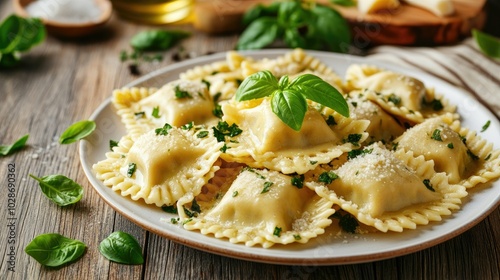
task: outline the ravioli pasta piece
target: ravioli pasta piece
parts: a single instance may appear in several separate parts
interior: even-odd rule
[[[286,174],[295,173],[301,174],[315,168],[317,164],[327,163],[353,148],[353,143],[345,142],[351,133],[360,136],[359,142],[364,141],[368,135],[365,131],[369,121],[364,120],[360,121],[344,118],[336,114],[338,120],[336,125],[329,127],[321,113],[311,107],[307,112],[302,127],[300,131],[295,131],[282,122],[272,111],[268,97],[247,102],[227,102],[221,107],[224,114],[223,120],[230,124],[236,124],[243,132],[232,141],[225,144],[229,147],[222,156],[225,160],[243,162],[253,167],[263,167],[282,172]],[[334,114],[333,110],[330,114]]]
[[[380,68],[375,66],[354,64],[349,67],[346,72],[346,87],[349,91],[356,90],[364,90],[367,98],[375,102],[391,114],[410,121],[411,125],[422,122],[424,119],[448,113],[456,113],[456,107],[451,105],[448,100],[435,93],[434,89],[430,89],[426,88],[423,82],[413,77]],[[458,114],[454,117],[458,120]]]
[[[450,215],[452,210],[458,209],[462,198],[468,195],[463,186],[449,184],[445,173],[435,173],[432,161],[427,161],[422,157],[414,157],[412,153],[392,152],[386,149],[381,145],[376,143],[364,148],[366,152],[348,161],[335,171],[339,178],[326,186],[315,181],[306,182],[305,185],[314,190],[322,197],[330,199],[333,203],[355,216],[359,222],[374,227],[383,232],[390,231],[401,232],[404,228],[413,229],[418,225],[428,224],[429,221],[440,221],[444,215]]]
[[[361,91],[354,91],[349,94],[350,98],[347,101],[349,106],[350,116],[352,119],[361,120],[368,120],[370,123],[366,130],[369,135],[367,142],[376,142],[380,141],[391,142],[396,138],[404,133],[405,129],[396,119],[384,111],[379,105],[365,98]]]
[[[142,94],[130,94],[130,92],[135,92],[138,90],[123,90],[114,92],[113,102],[118,109],[118,113],[126,127],[127,131],[135,138],[152,129],[158,127],[163,126],[164,123],[168,123],[174,126],[180,126],[192,122],[199,124],[215,122],[215,117],[212,112],[214,108],[212,97],[210,96],[204,83],[178,80],[167,84],[160,89],[155,91],[139,90]]]
[[[104,185],[110,186],[114,191],[119,191],[122,196],[129,196],[134,200],[142,199],[148,204],[155,204],[156,206],[173,205],[177,200],[190,193],[195,195],[199,194],[202,188],[220,167],[215,164],[219,157],[222,144],[217,142],[215,138],[208,136],[204,138],[197,137],[194,128],[188,131],[173,127],[166,135],[158,134],[153,130],[146,133],[135,140],[129,136],[125,136],[114,149],[106,154],[106,159],[97,163],[93,167],[97,178],[103,181]],[[131,165],[136,166],[131,171]]]
[[[460,126],[459,122],[454,120],[452,116],[448,115],[448,118],[442,117],[431,118],[406,131],[402,136],[395,140],[398,149],[409,150],[413,151],[415,155],[422,155],[428,160],[433,160],[435,164],[435,168],[437,172],[444,172],[448,175],[450,183],[463,185],[470,188],[480,183],[485,183],[497,179],[500,175],[500,160],[498,156],[500,152],[493,150],[493,144],[482,139],[474,132]]]
[[[312,191],[307,188],[297,188],[291,184],[291,177],[274,171],[245,168],[230,185],[226,193],[219,199],[208,205],[202,206],[200,214],[196,217],[189,219],[181,214],[181,219],[187,219],[183,227],[189,230],[199,230],[203,234],[212,234],[217,238],[228,238],[231,243],[243,243],[247,246],[253,246],[259,244],[266,248],[270,247],[275,244],[287,244],[295,242],[304,243],[324,233],[324,228],[330,225],[331,221],[328,217],[334,213],[331,202],[318,196]],[[186,197],[183,201],[188,202]]]

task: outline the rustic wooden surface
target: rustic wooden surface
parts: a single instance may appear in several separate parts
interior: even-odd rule
[[[234,259],[199,251],[170,241],[140,228],[118,214],[100,198],[89,183],[80,165],[77,145],[58,145],[57,139],[64,129],[73,122],[86,118],[108,97],[113,89],[133,81],[136,77],[130,74],[126,64],[120,63],[119,56],[120,50],[129,49],[128,42],[133,34],[151,27],[133,24],[113,17],[102,35],[78,41],[67,41],[49,37],[25,56],[19,68],[0,72],[0,144],[10,143],[26,133],[30,133],[29,146],[12,156],[0,158],[0,183],[2,194],[0,209],[3,224],[0,233],[0,279],[7,279],[500,279],[500,209],[494,210],[488,217],[466,232],[441,244],[412,254],[380,261],[350,265],[326,266],[291,266],[264,264]],[[56,232],[85,242],[88,247],[84,256],[73,264],[57,269],[45,268],[24,253],[24,247],[38,234]],[[146,261],[144,265],[129,266],[113,263],[104,258],[97,250],[99,242],[115,230],[125,231],[135,236],[142,245]],[[81,201],[72,206],[60,208],[44,197],[35,181],[29,178],[28,173],[40,176],[52,174],[63,174],[78,181],[85,188],[85,195]],[[8,271],[9,252],[7,221],[7,176],[9,164],[14,164],[16,177],[15,236],[15,272]],[[233,48],[237,39],[236,35],[212,37],[197,32],[182,44],[186,50],[200,55],[210,52],[226,51]],[[158,64],[147,64],[140,69],[145,73],[172,63],[171,55],[176,49],[166,53],[164,61]],[[12,13],[11,2],[0,1],[0,20]],[[190,26],[183,25],[177,27],[192,31]]]

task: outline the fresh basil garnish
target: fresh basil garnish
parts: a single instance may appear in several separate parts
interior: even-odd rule
[[[77,141],[84,138],[89,135],[94,131],[96,127],[96,123],[93,121],[87,120],[83,120],[75,123],[68,127],[61,135],[59,139],[59,143],[62,144],[69,144]]]
[[[6,156],[11,154],[19,150],[24,147],[29,137],[29,134],[26,134],[14,142],[13,144],[9,145],[0,145],[0,156]]]
[[[81,186],[72,180],[62,175],[50,175],[39,178],[31,174],[29,176],[39,182],[39,185],[43,193],[51,200],[55,203],[60,206],[65,206],[73,204],[77,202],[82,198],[84,190]]]
[[[342,6],[346,6],[347,7],[352,6],[356,6],[356,1],[354,0],[329,0],[330,2],[330,3]]]
[[[100,243],[99,248],[100,253],[110,260],[114,262],[125,264],[143,264],[144,260],[142,255],[142,251],[141,247],[136,239],[131,235],[124,232],[118,231],[112,233]]]
[[[15,15],[9,15],[0,25],[0,68],[12,67],[18,64],[20,60],[20,52],[26,52],[34,46],[41,43],[46,38],[46,31],[44,25],[39,19],[33,18],[25,18]]]
[[[476,42],[483,53],[491,57],[496,58],[500,58],[500,39],[487,34],[475,29],[476,30],[472,30],[473,37],[474,37]]]
[[[84,254],[86,247],[84,243],[78,240],[71,239],[56,233],[47,233],[36,236],[25,248],[25,252],[41,264],[50,267],[57,267],[74,261],[80,258]]]
[[[261,5],[257,5],[253,8],[248,10],[243,17],[243,24],[247,26],[241,35],[237,44],[236,48],[240,50],[245,49],[259,49],[270,45],[278,40],[284,41],[287,46],[291,48],[322,49],[345,52],[347,51],[351,41],[351,35],[349,27],[346,20],[335,10],[331,7],[319,4],[305,4],[298,1],[282,1],[267,6]]]
[[[315,75],[309,74],[302,75],[289,82],[288,76],[284,76],[278,81],[270,71],[264,70],[251,75],[245,79],[236,92],[235,99],[238,101],[243,101],[261,98],[271,95],[271,107],[273,112],[286,124],[293,129],[297,131],[301,129],[304,118],[308,108],[306,98],[335,110],[340,114],[347,117],[349,116],[349,109],[346,101],[340,92],[332,86]]]

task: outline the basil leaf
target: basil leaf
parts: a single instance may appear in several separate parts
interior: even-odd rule
[[[277,2],[272,2],[271,4],[267,6],[260,4],[256,5],[244,13],[242,21],[244,26],[247,26],[252,22],[260,18],[265,17],[276,17],[281,3]]]
[[[349,108],[347,103],[343,96],[337,89],[321,79],[321,78],[311,74],[305,74],[298,77],[291,82],[289,88],[300,92],[307,98],[315,102],[319,103],[332,109],[336,111],[343,116],[348,117],[349,115]]]
[[[255,49],[259,49],[269,45],[274,42],[278,35],[280,29],[276,20],[276,19],[269,17],[264,17],[253,21],[241,35],[237,44],[236,49],[241,50]]]
[[[271,95],[274,91],[279,89],[278,85],[278,81],[274,75],[268,70],[264,70],[253,74],[247,77],[242,83],[237,90],[235,94],[235,101],[243,101],[265,97]]]
[[[0,51],[0,67],[5,68],[9,68],[14,66],[18,64],[20,60],[20,52],[8,53],[2,54]]]
[[[352,6],[356,6],[356,1],[352,0],[330,0],[330,3],[342,6],[348,7]]]
[[[325,6],[319,5],[315,5],[311,12],[316,15],[316,21],[312,23],[318,32],[318,36],[326,42],[330,49],[336,52],[347,52],[349,47],[351,43],[351,35],[349,26],[347,22],[340,13],[335,10]]]
[[[11,145],[0,145],[0,156],[6,156],[11,154],[19,150],[24,147],[29,137],[29,134],[27,134],[17,140]]]
[[[155,51],[166,50],[170,48],[178,42],[183,39],[188,37],[192,34],[186,31],[176,30],[150,30],[144,31],[138,33],[131,38],[130,44],[134,49],[142,51]]]
[[[31,18],[25,18],[14,15],[11,15],[4,20],[0,26],[0,67],[10,67],[16,65],[19,61],[20,56],[19,53],[28,50],[35,45],[41,43],[44,39],[46,35],[45,27],[39,19]]]
[[[85,253],[86,246],[83,242],[65,237],[59,234],[54,233],[40,234],[32,240],[25,248],[25,252],[41,264],[50,267],[57,267],[76,260],[80,258]]]
[[[59,142],[61,144],[69,144],[77,141],[84,138],[89,135],[95,130],[96,126],[95,121],[84,120],[75,123],[70,126],[64,131],[60,137]]]
[[[302,94],[293,90],[288,89],[281,92],[276,92],[272,95],[271,102],[271,107],[273,112],[286,124],[293,129],[297,131],[301,129],[304,118],[308,108],[306,100]]]
[[[73,204],[77,202],[82,198],[84,190],[81,186],[72,180],[62,175],[50,175],[39,178],[31,174],[29,176],[39,182],[39,185],[43,193],[51,200],[55,203],[60,206],[65,206]]]
[[[480,31],[476,29],[472,30],[473,37],[474,37],[476,42],[480,48],[482,52],[491,57],[496,58],[500,58],[500,39],[487,34]]]
[[[144,260],[142,255],[142,251],[141,247],[135,238],[129,234],[121,231],[116,231],[118,232],[114,232],[101,242],[99,246],[99,251],[108,259],[115,262],[125,264],[143,264]]]
[[[297,29],[286,29],[284,35],[284,40],[288,47],[293,48],[307,48],[309,43],[306,38],[302,37]]]

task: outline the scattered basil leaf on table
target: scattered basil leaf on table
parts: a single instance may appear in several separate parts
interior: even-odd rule
[[[274,3],[268,6],[258,5],[246,12],[243,17],[243,24],[247,26],[242,33],[236,46],[237,50],[252,49],[258,49],[266,47],[279,40],[283,40],[286,45],[291,48],[324,49],[341,52],[346,52],[351,42],[351,34],[347,21],[335,10],[331,7],[325,5],[309,3],[301,3],[301,1],[284,1]]]
[[[84,190],[81,186],[72,180],[62,175],[50,175],[39,178],[31,174],[29,176],[39,182],[40,187],[43,193],[51,200],[55,203],[60,206],[65,206],[73,204],[77,202],[82,198]]]
[[[190,36],[192,34],[186,31],[178,30],[146,30],[138,33],[131,38],[130,44],[134,49],[142,51],[158,51],[167,50],[181,40]]]
[[[235,95],[236,101],[243,101],[261,98],[271,96],[270,100],[272,111],[286,124],[293,129],[297,131],[301,129],[304,118],[308,108],[306,98],[335,110],[340,114],[347,117],[349,116],[349,109],[347,103],[340,92],[332,86],[315,75],[309,74],[301,75],[289,83],[288,76],[283,76],[279,82],[270,71],[264,70],[251,75],[244,80],[238,89]]]
[[[14,15],[9,15],[0,25],[0,68],[5,68],[14,66],[18,64],[20,60],[20,53],[28,51],[34,46],[41,43],[45,39],[46,35],[45,27],[39,19],[33,18],[25,18]]]
[[[50,267],[57,267],[79,259],[85,251],[86,245],[81,241],[68,238],[62,235],[54,233],[47,233],[36,236],[25,248],[25,252],[41,264]]]
[[[69,144],[77,141],[84,138],[89,135],[95,130],[96,126],[95,122],[93,121],[87,120],[83,120],[75,123],[70,126],[64,131],[60,137],[59,142],[61,144]]]
[[[480,31],[476,29],[475,28],[472,32],[474,38],[480,48],[482,52],[491,57],[496,58],[500,58],[500,39]]]
[[[9,145],[0,145],[0,156],[6,156],[11,154],[19,150],[24,147],[29,137],[29,134],[26,134],[14,142],[13,144]]]
[[[99,251],[108,259],[115,262],[125,264],[143,264],[144,260],[142,255],[142,251],[141,247],[136,239],[131,235],[124,232],[118,231],[112,233],[100,243],[99,247]]]

